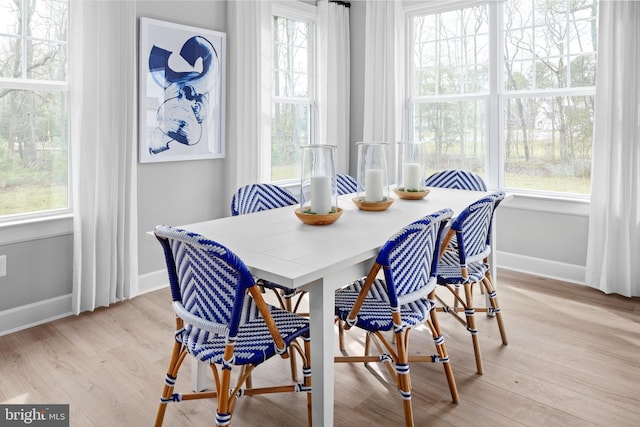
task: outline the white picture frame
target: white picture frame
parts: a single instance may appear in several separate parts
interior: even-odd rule
[[[226,77],[226,33],[142,17],[139,20],[139,142],[139,163],[223,158],[225,154],[225,99]]]

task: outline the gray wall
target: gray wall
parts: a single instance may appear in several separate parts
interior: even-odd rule
[[[16,238],[6,237],[16,229],[37,230],[42,226],[35,223],[18,226],[0,225],[0,255],[7,254],[8,276],[0,278],[0,333],[69,314],[72,288],[72,246],[71,221],[69,217],[59,220],[61,230],[48,233],[24,231],[25,237]],[[499,265],[576,282],[582,281],[586,255],[586,239],[588,228],[588,204],[521,197],[515,197],[503,203],[498,213],[497,241]],[[229,215],[229,202],[224,185],[228,162],[224,159],[181,162],[139,164],[137,171],[138,184],[139,270],[142,279],[147,276],[163,280],[165,266],[159,244],[145,233],[158,224],[185,224]],[[178,2],[142,0],[137,2],[138,15],[226,32],[226,1],[182,1]],[[355,0],[350,10],[351,38],[351,144],[362,140],[364,84],[363,80],[365,3],[360,0]],[[353,144],[350,154],[350,173],[355,174],[357,153]]]
[[[138,164],[138,193],[139,273],[143,275],[164,268],[164,260],[160,246],[156,241],[145,234],[159,224],[177,225],[186,224],[228,215],[229,211],[229,204],[225,199],[224,179],[226,166],[225,159]],[[137,1],[137,13],[139,17],[147,17],[224,32],[226,32],[226,1],[181,1],[177,2],[157,1]]]

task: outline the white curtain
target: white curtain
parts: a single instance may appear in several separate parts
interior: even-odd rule
[[[365,29],[365,54],[363,140],[368,141],[384,141],[393,144],[402,139],[402,130],[404,106],[404,18],[402,8],[402,2],[391,0],[366,0]],[[395,172],[395,151],[391,144],[388,154],[388,171],[390,183],[394,181]]]
[[[591,207],[587,256],[586,283],[607,293],[616,293],[627,296],[640,296],[640,73],[640,1],[601,1],[599,19],[598,56],[595,104]]]
[[[345,6],[325,0],[320,0],[318,4],[318,92],[317,96],[318,114],[318,137],[317,142],[337,146],[336,161],[336,171],[347,173],[349,169],[350,113],[350,44],[349,21],[349,8]]]
[[[271,107],[271,1],[246,1],[231,1],[227,3],[229,58],[229,70],[228,135],[227,157],[228,167],[228,201],[233,193],[240,186],[260,181],[265,174],[262,170],[261,159],[270,158],[269,154]]]
[[[69,54],[70,100],[70,119],[74,220],[74,264],[73,309],[78,313],[135,296],[138,288],[137,279],[136,130],[136,23],[135,2],[72,0],[70,4],[70,50]]]

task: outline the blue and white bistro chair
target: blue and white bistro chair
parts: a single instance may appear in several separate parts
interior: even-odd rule
[[[336,173],[337,189],[337,194],[340,195],[355,193],[357,192],[357,183],[356,179],[351,176],[347,174],[341,173]]]
[[[298,202],[294,195],[284,188],[273,184],[264,183],[248,184],[238,189],[232,198],[231,207],[231,211],[233,216],[241,215],[293,205],[297,204]],[[278,299],[281,306],[289,311],[296,312],[303,296],[306,292],[292,289],[266,280],[258,279],[258,285],[273,290]],[[297,295],[297,299],[295,304],[292,303],[292,299]]]
[[[294,195],[284,188],[273,184],[263,183],[256,184],[250,184],[239,188],[232,197],[231,206],[231,212],[233,216],[261,211],[298,204],[298,201]]]
[[[506,193],[496,192],[478,200],[467,207],[452,221],[451,226],[443,242],[441,255],[438,267],[438,284],[448,289],[454,297],[454,306],[448,306],[441,300],[444,305],[437,310],[450,313],[465,326],[471,335],[475,356],[477,373],[483,373],[483,366],[478,337],[478,331],[475,318],[475,312],[486,312],[495,315],[503,345],[508,343],[495,287],[491,276],[488,258],[491,252],[490,240],[491,236],[491,227],[495,209],[504,198]],[[473,287],[476,283],[488,294],[490,305],[485,308],[476,308],[474,302]],[[447,243],[455,236],[457,243],[454,248]],[[458,293],[461,286],[464,290],[464,298]],[[464,319],[459,315],[464,312]]]
[[[414,426],[411,398],[411,385],[409,369],[410,362],[442,362],[453,402],[459,402],[459,397],[450,362],[436,315],[433,293],[437,286],[436,277],[441,239],[445,225],[452,215],[451,209],[445,209],[427,216],[406,226],[390,238],[380,250],[374,264],[366,278],[362,278],[344,288],[337,290],[335,296],[335,314],[345,324],[345,328],[357,327],[367,332],[364,356],[349,355],[335,357],[335,363],[355,363],[384,362],[402,397],[406,426]],[[426,323],[435,343],[437,355],[409,355],[409,331],[415,327]],[[379,354],[370,356],[371,342],[375,344]],[[393,331],[393,340],[385,338],[386,331]],[[383,269],[384,279],[377,275]]]
[[[164,251],[176,321],[175,340],[155,424],[161,427],[168,403],[194,399],[217,399],[215,426],[229,426],[237,400],[242,396],[268,393],[301,391],[307,393],[308,423],[311,424],[311,374],[309,360],[309,323],[307,318],[265,303],[252,275],[242,261],[235,254],[225,247],[194,233],[167,226],[157,226],[154,232]],[[289,357],[290,350],[296,350],[303,359],[304,383],[260,388],[243,388],[254,369],[273,356]],[[211,365],[216,390],[181,394],[174,392],[179,370],[187,354]],[[289,405],[291,401],[285,401],[284,405]]]
[[[426,187],[436,187],[456,189],[482,191],[487,191],[487,186],[483,179],[478,175],[469,171],[457,169],[448,169],[437,172],[426,178],[425,183]]]
[[[256,183],[240,187],[232,197],[231,206],[231,210],[232,216],[247,214],[267,210],[294,205],[298,203],[296,197],[286,189],[277,185],[268,183]],[[263,289],[267,289],[271,290],[282,308],[292,312],[297,312],[306,291],[299,291],[264,279],[256,278],[257,284]],[[297,379],[297,364],[295,356],[290,358],[292,378],[295,382]]]

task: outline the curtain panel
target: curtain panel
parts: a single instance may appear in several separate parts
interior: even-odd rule
[[[349,20],[349,8],[341,4],[320,0],[318,4],[318,92],[317,96],[318,114],[318,129],[317,140],[320,144],[337,145],[336,162],[336,168],[338,172],[348,173],[349,169],[350,125],[350,43]]]
[[[70,36],[69,59],[70,97],[69,101],[74,223],[73,308],[76,314],[135,296],[138,289],[137,241],[136,120],[137,115],[136,100],[136,15],[135,2],[70,0]]]
[[[628,297],[640,295],[640,192],[640,82],[640,1],[601,1],[599,5],[599,28],[593,147],[592,189],[586,272],[586,283],[607,293],[617,293]]]
[[[404,62],[404,14],[402,8],[402,3],[391,0],[366,0],[365,30],[365,57],[363,123],[363,141],[383,141],[392,144],[402,139],[402,129],[404,109]],[[388,161],[387,165],[389,177],[395,177],[395,151],[392,145],[388,151]]]
[[[230,94],[228,106],[228,199],[239,186],[269,179],[260,159],[270,158],[271,124],[271,18],[273,1],[230,1],[227,6],[229,45],[229,88]],[[317,107],[319,124],[316,133],[316,143],[326,143],[338,146],[337,171],[348,171],[350,89],[349,20],[348,7],[321,0],[318,6],[318,45],[317,49],[318,81]]]
[[[228,81],[230,95],[228,105],[228,141],[227,148],[228,176],[227,200],[231,200],[232,193],[241,186],[259,181],[261,176],[261,159],[271,155],[268,150],[271,134],[271,1],[248,1],[233,1],[227,3],[229,54],[229,66]]]

